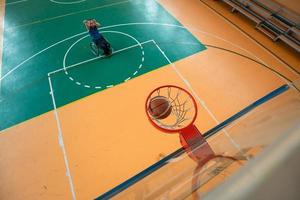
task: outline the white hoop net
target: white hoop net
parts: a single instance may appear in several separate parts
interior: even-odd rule
[[[158,126],[166,130],[176,130],[184,128],[191,124],[194,120],[197,111],[195,110],[197,109],[192,97],[190,94],[180,88],[179,88],[172,86],[167,86],[159,88],[153,92],[147,100],[146,106],[149,108],[149,104],[151,100],[152,99],[158,96],[162,96],[167,98],[171,105],[172,109],[171,113],[167,118],[163,119],[159,119],[154,117],[150,114],[149,109],[147,109],[148,116],[150,116],[151,120]]]

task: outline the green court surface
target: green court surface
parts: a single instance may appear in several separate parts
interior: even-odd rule
[[[28,0],[17,4],[12,4],[13,0],[6,3],[3,63],[1,82],[1,90],[0,131],[51,110],[56,106],[59,107],[92,94],[125,82],[131,79],[206,49],[194,36],[156,2],[152,0],[142,1],[137,0],[127,1],[104,1],[91,0],[78,3],[64,0],[62,5],[51,1]],[[111,44],[115,53],[110,58],[95,58],[90,49],[90,39],[82,23],[83,19],[94,18],[101,22],[101,31]]]

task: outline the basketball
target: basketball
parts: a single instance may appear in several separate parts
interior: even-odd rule
[[[167,97],[161,96],[155,96],[157,97],[153,97],[150,101],[148,109],[151,116],[157,119],[163,119],[167,118],[170,114],[172,110],[172,107],[170,102]]]

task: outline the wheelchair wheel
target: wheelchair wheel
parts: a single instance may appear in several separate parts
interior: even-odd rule
[[[90,45],[90,49],[92,53],[96,56],[99,56],[99,49],[95,43],[93,42],[91,42]]]

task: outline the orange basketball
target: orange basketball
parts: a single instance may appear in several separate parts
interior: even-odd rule
[[[154,118],[159,119],[163,119],[167,118],[170,114],[172,110],[172,107],[170,102],[166,97],[162,96],[155,96],[157,97],[153,97],[150,101],[148,111],[149,109],[149,112]]]

